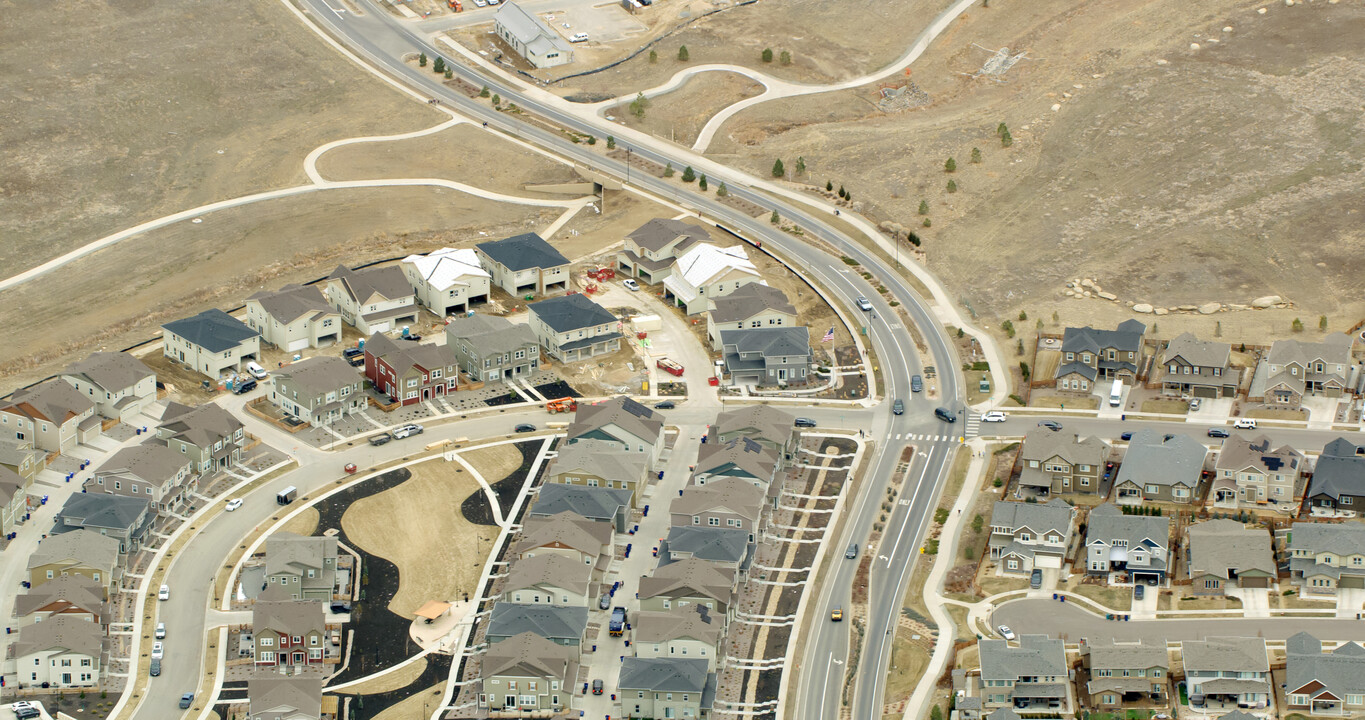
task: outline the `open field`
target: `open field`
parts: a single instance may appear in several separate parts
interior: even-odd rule
[[[279,528],[279,532],[288,532],[304,536],[312,536],[317,528],[320,516],[318,511],[315,507],[309,506]]]
[[[391,706],[374,716],[374,720],[424,720],[430,717],[430,712],[441,700],[444,683],[439,683],[412,695]]]
[[[479,487],[467,473],[456,472],[459,466],[437,459],[412,466],[412,478],[393,489],[364,498],[351,506],[342,517],[342,525],[348,537],[368,551],[391,561],[397,566],[400,578],[399,588],[388,608],[398,615],[411,618],[418,607],[430,600],[456,600],[464,593],[474,591],[487,553],[491,548],[496,529],[474,525],[466,520],[460,510],[461,502]]]
[[[557,216],[558,210],[494,203],[441,188],[380,188],[330,190],[233,208],[206,215],[201,223],[182,222],[140,235],[76,261],[55,272],[1,293],[0,376],[10,388],[44,377],[74,359],[98,348],[118,349],[153,336],[162,323],[215,307],[239,307],[251,293],[291,282],[306,282],[327,275],[339,264],[355,265],[368,261],[472,242],[479,230],[494,237],[532,229]]]
[[[357,135],[404,132],[434,125],[446,116],[400,96],[334,53],[276,0],[251,0],[224,4],[191,0],[181,3],[92,3],[64,8],[32,3],[5,3],[5,22],[0,25],[0,67],[8,68],[0,84],[0,228],[0,262],[10,275],[118,230],[172,212],[218,200],[306,182],[301,162],[309,150],[330,140]],[[62,50],[73,38],[81,38],[79,53]]]
[[[681,87],[664,95],[649,99],[642,119],[637,117],[629,110],[635,96],[627,96],[622,104],[612,108],[606,113],[623,121],[625,125],[686,146],[692,146],[709,118],[722,109],[740,100],[760,94],[764,86],[743,75],[731,72],[706,72],[691,76]]]
[[[1229,0],[1205,3],[1105,0],[1080,4],[1047,0],[1033,3],[1006,2],[969,10],[914,64],[913,80],[932,100],[919,110],[887,114],[877,109],[875,88],[768,103],[747,110],[725,125],[713,146],[713,157],[765,176],[774,159],[804,156],[810,173],[801,182],[845,184],[872,217],[919,225],[918,203],[928,200],[933,227],[921,229],[930,267],[979,313],[1000,318],[1024,309],[1037,318],[1059,311],[1065,324],[1112,323],[1131,315],[1122,303],[1062,298],[1065,281],[1092,276],[1122,300],[1167,306],[1214,301],[1243,304],[1260,295],[1279,294],[1298,306],[1290,310],[1154,318],[1165,337],[1191,328],[1210,336],[1217,321],[1227,341],[1287,334],[1291,319],[1327,315],[1334,329],[1358,320],[1365,305],[1357,292],[1365,233],[1354,219],[1365,207],[1361,166],[1365,143],[1356,112],[1365,98],[1357,40],[1365,31],[1365,9],[1358,4],[1269,5]],[[970,77],[990,55],[974,45],[1029,53],[1000,82]],[[956,158],[958,193],[946,193],[947,157]],[[1014,144],[1005,149],[995,131],[1007,122]],[[969,163],[971,148],[982,149],[982,164]]]
[[[522,455],[514,444],[508,443],[469,451],[463,451],[459,454],[491,485],[505,478],[519,467],[522,461]]]
[[[428,662],[426,658],[419,658],[413,662],[401,668],[387,673],[379,677],[368,680],[346,688],[345,692],[349,694],[366,695],[384,693],[404,688],[422,675],[426,668]]]

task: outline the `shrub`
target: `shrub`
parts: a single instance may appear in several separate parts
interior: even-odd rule
[[[425,53],[421,53],[418,60],[419,62],[419,67],[424,67],[427,65],[428,59]]]
[[[685,45],[681,45],[679,49],[677,56],[678,61],[685,62],[690,59],[690,55]]]
[[[928,228],[932,226],[932,222],[930,218],[926,217],[923,219],[922,226]]]
[[[970,162],[974,164],[978,164],[982,162],[982,154],[979,148],[973,147],[971,151]]]
[[[772,63],[774,56],[774,54],[771,48],[765,48],[761,53],[761,61],[765,63]]]
[[[479,92],[479,97],[484,98],[490,98],[490,90],[486,85],[481,88],[480,94]]]
[[[949,194],[956,193],[958,188],[955,180],[950,179],[946,186],[946,190]]]
[[[786,66],[792,64],[792,59],[791,55],[789,51],[783,50],[780,54],[779,60],[780,64]]]
[[[728,189],[723,181],[718,185],[716,193],[718,197],[724,197],[728,196]]]
[[[941,524],[945,523],[950,514],[949,510],[945,508],[938,508],[935,512],[934,519],[936,523]]]
[[[708,184],[707,179],[704,173],[699,176],[698,186],[700,190],[704,191],[708,191]]]
[[[773,177],[777,178],[781,178],[785,176],[785,169],[781,159],[780,158],[775,161],[771,172]]]
[[[671,163],[672,162],[668,162],[664,170],[664,177],[672,177],[675,173],[675,171]]]
[[[998,477],[994,479],[993,484],[994,487],[998,488],[1002,487],[1003,483],[1002,479]]]
[[[649,63],[653,64],[657,63],[658,57],[657,52],[651,48],[649,55]]]
[[[954,158],[950,157],[946,161],[944,166],[945,172],[951,173],[956,171],[956,164]]]
[[[775,225],[779,223],[780,217],[778,211],[774,209],[770,217],[770,223]]]
[[[615,141],[614,136],[608,136],[606,146],[608,150],[615,149],[616,145]]]
[[[595,145],[597,141],[596,137],[594,136],[588,136],[587,140],[587,144],[591,145]]]
[[[681,180],[688,183],[692,182],[696,179],[696,175],[692,167],[690,166],[686,166],[681,176]]]

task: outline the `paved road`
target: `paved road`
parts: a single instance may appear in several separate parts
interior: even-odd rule
[[[992,626],[1007,625],[1017,634],[1040,633],[1077,643],[1081,638],[1112,638],[1123,640],[1163,638],[1168,641],[1197,640],[1212,636],[1259,636],[1271,641],[1282,641],[1300,631],[1307,631],[1318,637],[1339,640],[1365,640],[1365,623],[1356,620],[1328,618],[1211,619],[1168,619],[1120,622],[1106,620],[1072,603],[1062,603],[1048,599],[1023,599],[1005,603],[991,615]]]
[[[1216,427],[1244,435],[1266,434],[1275,444],[1290,444],[1302,451],[1316,452],[1333,439],[1346,437],[1356,444],[1365,443],[1365,433],[1312,429],[1263,426],[1255,430],[1235,430],[1227,423],[1129,421],[1070,415],[1052,415],[1016,413],[1009,416],[1005,423],[981,423],[978,432],[982,437],[1019,437],[1032,430],[1043,420],[1052,420],[1062,424],[1061,432],[1086,436],[1097,436],[1112,442],[1119,441],[1122,433],[1151,428],[1163,433],[1185,434],[1211,447],[1220,447],[1223,440],[1206,436],[1208,428]]]

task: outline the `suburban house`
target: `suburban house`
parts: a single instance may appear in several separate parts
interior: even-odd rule
[[[454,351],[459,366],[471,380],[490,382],[534,374],[540,367],[540,344],[529,325],[510,321],[502,317],[489,315],[475,315],[465,318],[459,318],[446,325],[446,347]]]
[[[196,315],[162,325],[163,355],[206,376],[216,383],[229,369],[235,373],[241,372],[245,362],[260,359],[260,333],[217,308],[204,311]]]
[[[316,720],[335,716],[335,712],[325,712],[322,691],[323,676],[315,674],[281,675],[276,672],[261,671],[247,679],[248,720]],[[329,705],[336,705],[334,695]]]
[[[157,383],[155,373],[136,357],[124,352],[94,352],[86,358],[67,367],[61,377],[93,402],[99,416],[112,420],[128,421],[147,410],[157,399]]]
[[[1338,589],[1365,589],[1365,524],[1351,522],[1338,524],[1295,522],[1292,527],[1287,546],[1290,556],[1289,562],[1291,582],[1303,594],[1336,595]]]
[[[1172,560],[1169,549],[1171,518],[1163,516],[1124,515],[1117,505],[1106,503],[1092,509],[1088,514],[1086,538],[1086,573],[1093,575],[1119,574],[1120,578],[1111,578],[1111,582],[1143,582],[1156,585],[1164,585],[1169,574]]]
[[[1082,663],[1090,678],[1086,686],[1089,701],[1087,705],[1094,709],[1110,712],[1136,707],[1168,707],[1170,699],[1170,663],[1166,642],[1162,640],[1149,640],[1144,638],[1136,642],[1118,642],[1112,639],[1086,640],[1079,646]]]
[[[1182,641],[1181,654],[1185,670],[1187,691],[1191,707],[1198,709],[1264,708],[1268,706],[1271,692],[1269,661],[1264,637],[1209,637],[1202,641]]]
[[[692,479],[693,484],[704,486],[726,479],[736,479],[752,485],[765,492],[772,490],[773,497],[780,488],[780,483],[776,483],[778,464],[776,453],[755,441],[745,437],[739,437],[728,442],[712,444],[708,442],[701,446]]]
[[[157,431],[157,437],[166,442],[171,449],[187,456],[192,463],[193,470],[201,475],[230,468],[240,462],[246,439],[243,424],[222,407],[211,403],[192,408],[172,401],[164,411]]]
[[[773,451],[779,461],[779,470],[793,460],[799,447],[801,435],[795,424],[795,415],[766,404],[754,404],[720,412],[708,431],[710,443],[729,443],[740,437],[746,438]]]
[[[26,489],[30,483],[17,473],[7,467],[0,466],[0,537],[7,537],[23,521],[28,509],[28,496]]]
[[[522,298],[528,295],[551,295],[567,292],[570,276],[570,261],[536,233],[526,233],[499,240],[480,243],[474,249],[483,268],[490,274],[491,284],[502,289],[515,298]],[[515,15],[527,15],[518,6],[509,2],[497,13],[498,18],[509,12]]]
[[[267,585],[275,585],[284,588],[289,597],[295,600],[332,600],[337,584],[338,539],[333,536],[303,536],[288,532],[277,532],[267,537],[265,574]]]
[[[327,642],[323,603],[313,600],[271,600],[262,596],[252,605],[252,627],[254,643],[254,662],[257,667],[321,665],[324,661],[325,649],[331,645]]]
[[[365,375],[377,390],[388,396],[390,400],[403,406],[416,404],[457,391],[459,374],[459,360],[452,348],[433,344],[395,341],[380,333],[374,333],[364,343]]]
[[[1187,561],[1194,595],[1224,595],[1231,588],[1267,589],[1273,587],[1277,577],[1277,569],[1269,533],[1264,528],[1249,528],[1232,519],[1217,519],[1191,525],[1186,529]]]
[[[1189,436],[1182,434],[1164,435],[1156,430],[1144,429],[1134,433],[1125,454],[1115,482],[1113,497],[1121,504],[1139,504],[1143,502],[1162,502],[1188,504],[1197,499],[1207,451],[1204,446]]]
[[[1334,515],[1354,517],[1365,510],[1365,446],[1357,446],[1344,438],[1338,438],[1327,443],[1315,464],[1313,476],[1307,490],[1308,505],[1313,515]]]
[[[27,567],[30,586],[34,588],[56,578],[80,575],[84,576],[103,587],[107,599],[115,582],[115,576],[119,571],[119,540],[88,530],[81,529],[49,536],[41,541],[36,549],[29,557]]]
[[[1186,332],[1169,341],[1161,360],[1162,393],[1184,397],[1211,398],[1236,397],[1240,382],[1240,370],[1230,364],[1231,350],[1230,344],[1198,340],[1192,333]]]
[[[1268,504],[1286,512],[1297,511],[1303,490],[1300,481],[1307,465],[1305,457],[1291,446],[1272,447],[1270,439],[1265,434],[1250,438],[1235,434],[1224,441],[1215,463],[1215,476],[1209,493],[1215,504],[1235,505],[1239,503],[1252,506]]]
[[[1066,658],[1063,642],[1046,635],[1020,635],[1017,646],[1012,646],[1004,640],[984,639],[977,642],[981,667],[980,676],[984,709],[991,710],[1002,707],[1009,707],[1017,711],[1058,713],[1066,715],[1071,713],[1067,689],[1069,668]]]
[[[632,508],[648,481],[650,460],[647,454],[630,450],[622,450],[618,444],[604,440],[582,439],[578,441],[564,445],[549,463],[545,473],[545,482],[549,483],[629,490]]]
[[[537,492],[534,504],[528,512],[528,517],[549,517],[565,511],[569,511],[588,519],[612,524],[617,533],[626,533],[630,510],[633,506],[633,496],[626,490],[552,483],[541,485]]]
[[[1028,574],[1035,568],[1061,568],[1070,540],[1074,508],[1061,499],[1054,499],[1046,503],[996,502],[992,511],[988,544],[990,558],[998,563],[1003,572]]]
[[[1018,485],[1033,494],[1044,497],[1069,493],[1097,494],[1101,492],[1106,462],[1111,449],[1108,443],[1097,437],[1089,437],[1082,440],[1079,435],[1062,433],[1039,427],[1029,431],[1025,437],[1022,449],[1022,469]]]
[[[369,402],[363,390],[363,377],[341,357],[317,356],[295,363],[276,371],[270,393],[270,401],[285,414],[309,423],[316,428],[364,411]]]
[[[721,331],[722,355],[725,370],[734,384],[766,386],[779,385],[804,385],[809,380],[813,355],[810,345],[809,328],[802,326],[783,326]]]
[[[711,300],[727,295],[746,284],[755,283],[764,284],[760,274],[748,257],[743,247],[738,245],[728,248],[721,248],[705,242],[694,246],[678,258],[670,275],[664,279],[665,299],[670,299],[689,316],[707,311]]]
[[[34,588],[27,593],[14,596],[14,610],[21,626],[63,617],[67,617],[104,627],[108,621],[108,608],[104,598],[104,587],[84,576],[76,575],[58,578]]]
[[[1146,325],[1135,319],[1129,319],[1119,324],[1115,330],[1104,330],[1087,327],[1065,328],[1061,350],[1062,357],[1056,372],[1056,390],[1088,394],[1107,381],[1120,380],[1126,385],[1133,384],[1143,365],[1143,341]]]
[[[638,278],[645,283],[654,284],[664,281],[673,271],[674,263],[679,257],[699,243],[710,243],[710,236],[703,227],[679,220],[668,218],[654,218],[624,237],[624,247],[617,254],[618,269],[628,276]]]
[[[626,718],[708,718],[715,699],[717,682],[716,673],[710,672],[707,661],[699,659],[645,658],[628,656],[622,663],[618,681],[621,709]]]
[[[1351,369],[1351,356],[1354,342],[1352,338],[1342,333],[1331,333],[1317,343],[1303,342],[1291,339],[1275,341],[1266,357],[1266,381],[1264,393],[1264,403],[1271,405],[1298,407],[1306,394],[1332,398],[1341,397],[1346,388]]]
[[[416,324],[419,312],[413,291],[401,269],[396,266],[373,267],[360,270],[353,270],[339,265],[327,279],[325,293],[328,303],[339,312],[343,320],[364,334],[393,332],[403,327]]]
[[[263,341],[288,353],[342,342],[343,333],[341,314],[330,304],[319,287],[288,284],[275,291],[262,291],[249,296],[246,305],[246,325],[260,333]]]
[[[588,608],[583,606],[559,606],[540,604],[520,604],[508,602],[496,602],[493,607],[486,630],[486,641],[493,645],[528,632],[562,646],[580,647],[587,626]]]
[[[713,615],[728,622],[736,584],[736,574],[732,571],[719,568],[702,560],[693,558],[658,567],[651,576],[641,577],[638,590],[641,610],[661,611],[692,605],[702,605],[708,608]]]
[[[766,490],[740,478],[728,477],[703,485],[690,485],[681,491],[681,495],[673,500],[670,507],[672,526],[694,526],[738,529],[748,533],[748,542],[753,543],[760,528]]]
[[[146,535],[156,515],[147,497],[142,496],[88,492],[72,494],[57,514],[53,533],[62,533],[80,529],[92,531],[119,541],[119,552],[124,555],[136,554],[143,547]]]
[[[510,1],[504,3],[494,16],[496,34],[515,52],[536,68],[543,69],[573,62],[573,51],[570,45],[556,32],[532,13],[524,10],[515,3]]]
[[[125,496],[149,502],[158,514],[172,514],[192,503],[197,484],[188,456],[164,446],[150,444],[126,447],[118,451],[95,470],[91,479],[84,481],[84,491]]]
[[[40,471],[46,468],[47,453],[34,448],[33,439],[17,440],[10,438],[0,437],[0,467],[7,468],[15,473],[24,480],[24,488],[28,487]],[[0,413],[0,420],[13,419]]]
[[[531,330],[550,356],[562,363],[570,363],[616,352],[620,349],[622,336],[617,317],[583,293],[549,298],[529,305]]]
[[[689,559],[699,559],[721,568],[733,571],[741,578],[746,577],[752,558],[754,546],[751,533],[743,529],[698,525],[675,525],[669,529],[668,536],[659,544],[659,564],[664,565]]]
[[[33,386],[15,391],[6,402],[0,405],[0,437],[20,442],[31,442],[36,449],[50,453],[58,453],[72,451],[77,444],[90,441],[102,433],[101,419],[95,415],[95,405],[92,400],[61,379],[53,379]]]
[[[519,560],[545,555],[560,557],[576,564],[588,566],[593,569],[595,581],[601,579],[612,557],[614,529],[611,524],[587,519],[570,512],[566,511],[547,518],[530,518],[523,524],[521,540],[513,547]]]
[[[592,569],[588,566],[564,561],[561,557],[546,554],[527,558],[512,564],[511,569],[503,586],[502,597],[513,603],[587,607],[596,600],[596,586],[592,579]]]
[[[747,283],[725,296],[712,298],[707,316],[707,336],[714,351],[719,352],[723,349],[720,335],[722,331],[771,327],[788,327],[797,325],[797,310],[781,289],[758,283]]]
[[[1287,711],[1318,716],[1325,715],[1348,716],[1365,712],[1365,648],[1355,642],[1343,642],[1333,650],[1324,652],[1321,641],[1306,632],[1300,632],[1286,640],[1286,676],[1285,691]]]
[[[403,259],[400,266],[414,292],[418,302],[440,317],[467,313],[473,305],[487,303],[490,291],[490,274],[481,267],[477,253],[471,248],[456,249],[442,248],[425,255],[411,255]]]
[[[570,444],[590,440],[599,440],[614,444],[622,450],[647,454],[652,468],[656,465],[662,450],[663,420],[659,413],[626,396],[619,396],[592,405],[580,404],[575,414],[573,422],[567,427],[565,443]]]
[[[688,606],[660,612],[638,612],[632,620],[632,647],[637,658],[704,659],[709,673],[716,670],[717,646],[721,637],[721,627],[712,618],[705,606]]]
[[[11,649],[14,659],[15,674],[20,682],[30,687],[79,688],[96,687],[100,684],[102,645],[105,634],[100,624],[77,618],[59,617],[21,627],[18,640]]]
[[[479,706],[493,712],[544,713],[548,716],[562,712],[569,707],[578,673],[579,653],[577,649],[554,643],[531,632],[525,632],[496,643],[491,643],[484,654],[481,671],[482,687],[479,697]]]

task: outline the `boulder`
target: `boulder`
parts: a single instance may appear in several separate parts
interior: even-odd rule
[[[1082,291],[1082,296],[1088,298],[1092,296],[1092,293],[1088,290],[1084,290],[1086,291]]]
[[[1132,310],[1137,313],[1144,314],[1149,314],[1153,312],[1153,307],[1151,304],[1143,303],[1139,303],[1132,306]]]
[[[1101,298],[1106,300],[1113,301],[1117,300],[1117,296],[1115,294],[1107,292],[1098,292],[1097,295]]]
[[[1242,304],[1229,304],[1228,307],[1233,310],[1237,310],[1242,311],[1251,309],[1250,306]]]
[[[1270,295],[1257,298],[1251,302],[1252,307],[1260,309],[1272,307],[1282,302],[1282,298],[1277,295]]]
[[[1221,303],[1216,302],[1212,302],[1200,306],[1198,309],[1199,313],[1204,315],[1211,314],[1218,312],[1222,307]]]
[[[1093,280],[1087,278],[1082,280],[1082,286],[1088,288],[1093,288],[1094,284]]]
[[[1154,314],[1160,316],[1168,315],[1170,312],[1170,310],[1166,308],[1154,308]]]
[[[1198,306],[1192,305],[1179,305],[1176,309],[1180,311],[1190,312],[1196,310]]]
[[[1061,109],[1061,105],[1057,103],[1054,103],[1051,107],[1051,111],[1056,112],[1057,112]]]

